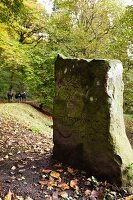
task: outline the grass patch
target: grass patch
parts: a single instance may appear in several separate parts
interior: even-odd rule
[[[11,119],[15,121],[32,130],[33,133],[39,133],[44,134],[42,133],[52,134],[53,132],[52,128],[51,127],[53,123],[52,120],[53,119],[49,117],[36,110],[36,109],[31,106],[27,104],[21,103],[7,103],[5,104],[0,104],[0,115],[9,119],[11,118]]]

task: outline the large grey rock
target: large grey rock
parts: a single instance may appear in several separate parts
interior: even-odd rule
[[[87,170],[90,175],[109,180],[111,182],[121,185],[128,182],[127,177],[124,173],[133,161],[133,151],[127,138],[125,131],[123,116],[123,89],[122,72],[123,70],[121,62],[116,60],[93,60],[73,59],[65,58],[59,55],[55,64],[56,93],[54,103],[54,145],[53,154],[55,158],[68,163]]]

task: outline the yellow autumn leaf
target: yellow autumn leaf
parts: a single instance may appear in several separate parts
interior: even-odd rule
[[[51,176],[58,179],[60,177],[60,173],[56,172],[57,171],[53,171],[50,173],[50,177]]]
[[[48,188],[47,189],[51,190],[52,188],[57,186],[57,182],[55,181],[53,177],[50,177],[48,183]]]
[[[131,195],[127,197],[126,196],[125,200],[133,200],[133,195]]]
[[[62,189],[60,190],[68,190],[70,188],[68,184],[66,183],[62,183],[57,185],[59,186],[58,187]]]
[[[11,200],[12,198],[13,193],[9,190],[9,191],[4,198],[4,200]]]
[[[52,187],[56,187],[57,186],[57,182],[52,182],[50,183],[49,181],[49,187],[51,184]]]
[[[53,188],[50,184],[47,188],[48,190],[52,190]]]

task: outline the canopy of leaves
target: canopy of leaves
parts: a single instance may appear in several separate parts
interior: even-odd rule
[[[125,90],[125,108],[127,111],[131,111],[132,104],[131,102],[132,94],[129,88],[133,86],[131,74],[132,66],[132,43],[133,9],[132,5],[126,8],[122,5],[120,0],[115,1],[103,0],[54,0],[53,11],[51,15],[47,13],[44,7],[35,0],[23,0],[9,1],[2,0],[0,4],[1,10],[1,21],[0,28],[1,32],[0,39],[0,65],[1,85],[1,96],[5,95],[7,90],[12,85],[15,91],[21,90],[24,88],[29,92],[30,96],[51,109],[54,93],[54,62],[58,52],[68,56],[87,58],[114,58],[119,59],[123,62],[125,71],[125,77],[124,75],[126,85]]]
[[[23,0],[1,0],[0,5],[0,22],[7,22],[18,15],[20,13],[23,6]]]

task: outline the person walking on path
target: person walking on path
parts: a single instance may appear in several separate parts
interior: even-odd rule
[[[26,102],[26,92],[24,91],[22,92],[21,93],[22,102]]]
[[[12,89],[9,89],[8,93],[7,94],[8,101],[9,103],[13,101],[13,93]]]
[[[18,93],[16,93],[15,97],[17,102],[20,103],[22,99],[21,94],[19,91]]]

